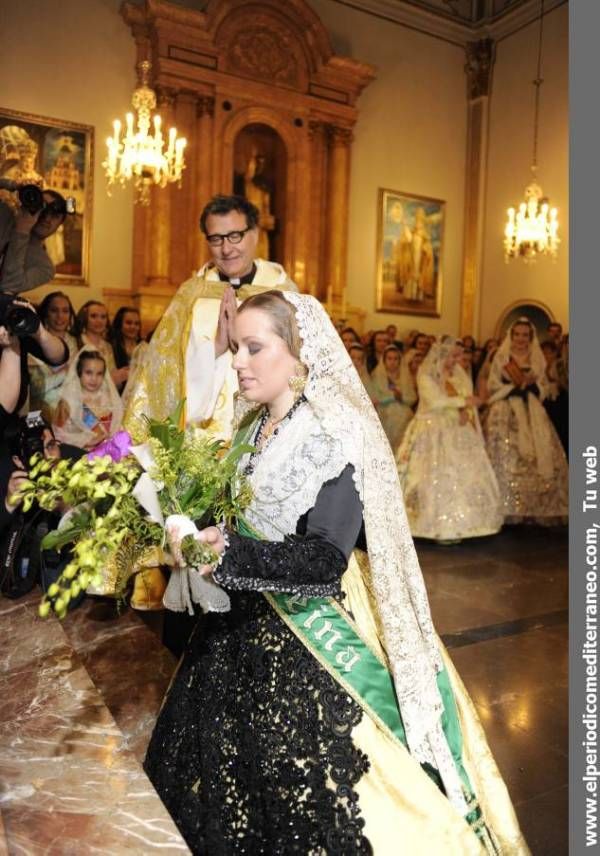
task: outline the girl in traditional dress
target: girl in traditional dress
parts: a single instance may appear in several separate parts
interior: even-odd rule
[[[367,393],[371,396],[371,377],[368,372],[366,366],[366,352],[364,347],[361,343],[351,344],[348,350],[352,362]]]
[[[108,333],[110,326],[108,311],[106,306],[100,302],[92,300],[86,302],[77,313],[74,331],[80,348],[87,344],[99,351],[105,361],[109,373],[115,386],[119,386],[127,381],[129,370],[127,366],[119,368],[116,367],[114,355],[112,347],[108,340]]]
[[[128,368],[127,378],[117,385],[118,391],[122,394],[130,374],[132,358],[136,349],[141,341],[141,319],[138,310],[133,307],[120,307],[116,313],[109,330],[108,339],[112,346],[116,369]]]
[[[180,610],[190,573],[208,574],[229,592],[231,611],[208,613],[197,625],[160,714],[147,753],[144,767],[194,854],[398,854],[398,848],[412,856],[529,852],[471,703],[433,629],[423,581],[405,517],[394,460],[381,425],[345,349],[319,301],[308,295],[268,292],[245,300],[235,321],[235,367],[246,406],[238,411],[239,427],[235,442],[250,442],[255,450],[240,460],[255,495],[237,532],[210,527],[197,534],[220,554],[220,563],[196,571],[175,567],[164,601]],[[354,548],[364,523],[366,553]],[[178,536],[171,534],[171,547],[178,554]]]
[[[340,336],[347,350],[349,351],[351,347],[356,344],[361,344],[360,337],[356,331],[351,327],[346,327],[341,331]]]
[[[30,354],[27,359],[30,378],[29,397],[29,411],[40,410],[48,423],[53,422],[61,390],[70,364],[70,360],[58,368],[47,365]],[[59,291],[48,294],[42,301],[38,309],[38,314],[41,322],[47,330],[62,339],[69,349],[70,359],[78,350],[77,342],[72,332],[75,320],[74,309],[67,295]]]
[[[406,388],[411,390],[411,396],[413,399],[412,410],[415,411],[418,403],[418,396],[417,377],[418,371],[424,359],[424,353],[413,348],[410,348],[403,354],[400,368],[401,376],[400,382],[401,388]]]
[[[122,406],[117,390],[107,370],[106,363],[102,354],[90,346],[84,346],[74,359],[62,388],[53,425],[55,436],[59,440],[81,448],[91,449],[115,434],[120,429],[122,418]]]
[[[542,404],[548,393],[548,384],[545,371],[545,361],[532,323],[524,316],[513,323],[492,362],[488,383],[489,396],[489,411],[485,426],[488,452],[498,480],[505,519],[510,523],[533,522],[549,525],[565,523],[568,515],[568,468],[565,454],[555,430]]]
[[[412,406],[416,400],[416,395],[412,384],[406,383],[407,377],[402,373],[401,362],[402,356],[397,346],[391,345],[385,349],[379,363],[372,373],[370,393],[385,432],[393,451],[398,448],[405,431],[413,416]]]
[[[492,534],[499,531],[503,522],[496,479],[487,455],[477,413],[478,400],[473,394],[472,382],[459,364],[461,347],[453,338],[447,337],[442,342],[434,344],[418,372],[419,403],[415,417],[409,426],[397,455],[398,468],[412,536],[453,543],[461,539]]]

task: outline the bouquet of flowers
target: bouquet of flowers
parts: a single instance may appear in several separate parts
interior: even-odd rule
[[[94,587],[102,578],[103,569],[112,561],[119,568],[114,595],[122,597],[137,561],[152,548],[166,552],[165,563],[169,563],[167,533],[169,519],[187,518],[202,529],[213,521],[228,523],[241,516],[251,500],[250,485],[237,470],[238,459],[253,448],[246,445],[233,446],[183,431],[178,427],[183,406],[183,401],[170,417],[161,422],[144,418],[146,436],[143,443],[134,446],[127,432],[121,432],[77,462],[47,460],[34,455],[28,477],[13,502],[22,502],[26,512],[35,500],[43,509],[67,508],[57,529],[47,534],[42,543],[42,549],[59,549],[68,544],[72,545],[70,559],[57,582],[50,586],[40,605],[40,615],[45,618],[52,610],[61,618],[65,616],[70,600],[89,587]],[[186,567],[195,568],[214,563],[219,558],[209,546],[196,539],[197,529],[192,525],[180,546]]]

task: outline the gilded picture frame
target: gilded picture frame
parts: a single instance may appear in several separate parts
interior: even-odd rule
[[[377,263],[376,306],[377,312],[396,313],[440,317],[442,298],[442,262],[445,221],[445,201],[439,199],[380,188],[378,195]]]
[[[87,286],[89,282],[90,248],[93,196],[94,127],[88,125],[0,108],[0,178],[12,179],[22,184],[31,183],[56,191],[65,197],[74,197],[76,214],[67,216],[59,230],[44,242],[56,269],[55,283]],[[9,204],[16,204],[16,194],[0,189],[0,197]]]

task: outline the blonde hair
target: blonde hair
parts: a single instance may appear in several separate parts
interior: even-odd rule
[[[284,298],[280,291],[271,290],[248,297],[238,309],[238,314],[248,309],[258,309],[267,313],[270,317],[273,329],[276,335],[284,341],[293,357],[300,360],[300,353],[302,342],[296,321],[295,309],[292,304]]]

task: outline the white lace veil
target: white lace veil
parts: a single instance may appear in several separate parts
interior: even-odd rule
[[[342,445],[344,460],[354,466],[354,478],[362,503],[373,587],[384,636],[385,645],[403,718],[408,744],[413,755],[420,760],[438,759],[442,705],[435,676],[443,666],[431,617],[425,586],[407,521],[401,489],[393,454],[372,404],[346,350],[324,309],[315,297],[288,292],[283,295],[293,305],[302,342],[301,358],[309,371],[305,394],[322,426],[323,431]]]
[[[55,436],[61,441],[87,449],[103,440],[84,422],[83,407],[83,395],[80,378],[77,373],[77,367],[80,356],[86,352],[97,353],[97,348],[91,345],[85,345],[73,357],[60,393],[60,400],[68,406],[69,417],[63,425],[54,425]],[[113,436],[121,426],[123,411],[122,403],[117,390],[106,365],[102,384],[98,391],[90,397],[94,405],[103,411],[111,414],[109,436]]]
[[[419,369],[417,374],[417,378],[425,376],[429,377],[439,385],[442,379],[444,363],[447,358],[457,345],[458,340],[450,336],[444,336],[441,340],[437,341],[432,344]]]
[[[402,357],[401,352],[396,345],[388,345],[383,352],[371,374],[372,379],[378,383],[382,388],[386,388],[388,386],[389,378],[388,371],[385,364],[385,357],[388,352],[392,351],[398,353],[400,357]],[[402,360],[400,359],[397,373],[395,378],[393,380],[399,388],[401,373],[401,364]]]

